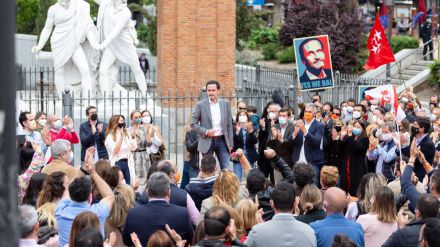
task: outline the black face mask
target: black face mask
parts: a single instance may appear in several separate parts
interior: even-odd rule
[[[95,113],[91,115],[90,118],[92,121],[96,121],[98,119],[98,115]]]
[[[413,126],[411,126],[411,134],[414,136],[418,134],[419,132],[419,128],[417,128]]]
[[[334,126],[334,127],[337,132],[341,132],[342,127],[340,126]]]
[[[123,123],[118,123],[118,127],[121,128],[125,128],[126,125],[124,121]]]

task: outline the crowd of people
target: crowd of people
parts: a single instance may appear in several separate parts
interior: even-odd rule
[[[113,115],[108,122],[100,120],[97,107],[89,106],[86,110],[87,121],[81,124],[79,135],[74,131],[72,118],[42,113],[21,112],[18,120],[24,131],[16,137],[20,165],[17,184],[19,211],[20,246],[94,246],[251,246],[336,246],[439,246],[440,171],[438,167],[440,160],[440,107],[439,96],[431,96],[428,107],[423,107],[414,93],[408,89],[399,96],[399,105],[405,113],[405,119],[397,118],[391,106],[385,105],[378,99],[347,100],[338,104],[322,102],[319,94],[312,96],[312,102],[289,107],[276,94],[260,114],[255,107],[239,100],[234,113],[230,103],[220,97],[220,85],[216,80],[206,83],[207,98],[198,102],[184,131],[183,171],[179,171],[177,164],[165,158],[166,147],[159,128],[154,125],[153,117],[148,110],[134,110],[129,117],[129,128],[124,115]],[[72,146],[77,144],[81,146],[81,164],[74,165]]]

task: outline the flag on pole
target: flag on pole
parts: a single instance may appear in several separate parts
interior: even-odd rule
[[[368,70],[372,70],[377,68],[382,65],[390,63],[395,61],[394,55],[390,46],[387,38],[379,19],[378,15],[376,15],[375,23],[374,23],[373,27],[370,32],[367,42],[367,48],[370,50],[370,54],[366,64],[364,65],[364,69]]]

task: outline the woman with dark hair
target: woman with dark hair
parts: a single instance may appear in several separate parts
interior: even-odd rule
[[[74,219],[72,223],[69,240],[69,242],[68,246],[75,246],[75,242],[76,238],[75,238],[83,229],[90,228],[97,229],[95,230],[100,231],[100,226],[98,216],[94,213],[89,211],[85,211],[77,215]],[[115,233],[111,233],[109,239],[105,241],[104,246],[105,247],[113,246],[116,241],[116,237]]]
[[[355,195],[360,181],[363,175],[367,173],[366,160],[366,153],[369,146],[369,140],[366,133],[366,125],[364,121],[360,120],[357,120],[350,123],[347,128],[343,128],[341,135],[345,143],[346,149],[346,157],[345,157],[347,176],[347,190],[351,195]]]
[[[34,118],[37,124],[37,129],[36,127],[35,131],[40,132],[46,126],[47,122],[47,114],[45,112],[41,111],[40,111],[35,114],[35,118]]]
[[[234,145],[232,150],[235,152],[238,149],[242,149],[252,168],[254,167],[254,163],[258,160],[258,155],[255,146],[258,142],[258,138],[255,132],[253,127],[252,122],[250,122],[249,116],[246,110],[239,110],[236,115],[236,120],[235,118],[236,123],[235,130],[233,135]],[[240,164],[237,159],[234,163],[234,172],[237,176],[240,181],[242,176],[242,170]]]
[[[117,166],[123,173],[126,184],[130,185],[135,186],[135,182],[137,181],[135,173],[134,162],[132,152],[137,149],[137,145],[136,140],[133,140],[132,137],[126,129],[125,118],[121,115],[112,115],[107,126],[105,144],[107,151],[109,155],[109,159],[111,164]]]
[[[165,154],[166,148],[160,130],[157,126],[153,125],[153,117],[147,109],[141,112],[143,126],[145,127],[146,133],[146,140],[148,155],[149,153],[150,167],[147,173],[147,179],[156,169],[157,163],[161,160],[165,159]]]
[[[46,163],[44,157],[44,153],[43,153],[39,144],[35,142],[33,143],[27,142],[23,137],[23,142],[18,141],[17,149],[18,151],[20,169],[17,184],[18,182],[18,201],[20,204],[24,196],[30,180],[33,175],[40,172],[43,167]]]
[[[38,195],[42,188],[45,181],[47,177],[47,174],[41,173],[36,173],[34,174],[33,174],[27,187],[23,199],[21,203],[23,205],[25,204],[35,206],[37,201]]]

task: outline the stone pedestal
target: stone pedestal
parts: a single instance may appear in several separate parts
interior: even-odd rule
[[[158,93],[162,90],[177,90],[179,95],[185,90],[201,90],[208,80],[216,80],[220,82],[223,91],[235,90],[235,0],[225,0],[221,1],[215,0],[159,0],[157,4],[158,22],[157,34],[158,56],[157,66],[158,70]]]

